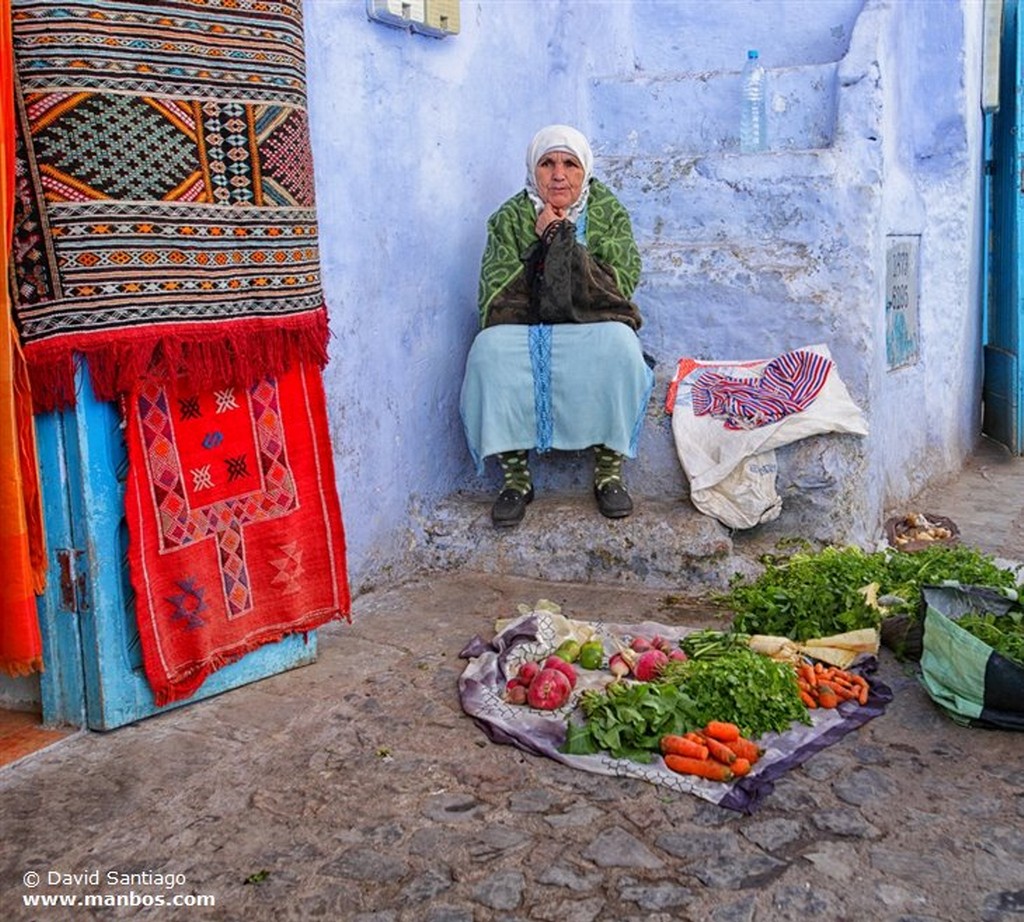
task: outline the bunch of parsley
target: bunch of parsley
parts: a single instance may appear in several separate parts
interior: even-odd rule
[[[777,661],[745,647],[737,646],[709,656],[696,657],[685,661],[671,661],[660,672],[658,682],[680,687],[691,699],[689,715],[693,723],[689,729],[701,728],[711,721],[724,721],[736,724],[744,736],[755,739],[767,732],[785,732],[793,722],[810,723],[810,718],[806,707],[801,700],[794,669],[789,663]]]
[[[735,612],[731,628],[739,633],[782,635],[798,641],[879,625],[883,617],[901,614],[919,616],[921,586],[946,582],[1002,588],[1017,588],[1015,572],[998,566],[992,558],[968,546],[937,546],[913,554],[894,551],[867,552],[853,547],[829,547],[817,552],[798,552],[788,556],[767,556],[761,559],[765,570],[753,581],[734,576],[728,591],[717,599]],[[870,602],[872,597],[885,600],[885,610]]]

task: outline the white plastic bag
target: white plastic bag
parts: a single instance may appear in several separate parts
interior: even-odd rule
[[[867,435],[868,427],[861,411],[852,400],[824,344],[800,348],[777,358],[748,361],[706,361],[689,358],[680,359],[668,393],[666,408],[672,415],[672,430],[677,454],[690,483],[691,501],[702,512],[732,528],[745,529],[778,517],[782,503],[775,486],[777,471],[775,449],[812,435],[830,432]],[[787,362],[801,371],[791,379],[773,373]]]

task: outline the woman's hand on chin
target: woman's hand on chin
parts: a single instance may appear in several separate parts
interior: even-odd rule
[[[544,207],[538,215],[535,227],[536,232],[539,237],[543,236],[546,229],[552,222],[563,220],[565,216],[565,210],[560,208],[555,207],[549,203],[545,203]]]

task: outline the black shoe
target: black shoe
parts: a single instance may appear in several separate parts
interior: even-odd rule
[[[618,481],[611,481],[600,487],[595,486],[594,490],[600,513],[609,518],[621,518],[629,516],[633,510],[633,503],[624,485]]]
[[[519,524],[524,517],[526,506],[534,499],[534,490],[532,484],[526,494],[513,488],[507,488],[501,491],[492,507],[491,514],[493,524],[497,527],[510,527]]]

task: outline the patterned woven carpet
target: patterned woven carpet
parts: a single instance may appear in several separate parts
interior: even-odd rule
[[[14,0],[13,11],[19,129],[15,242],[17,324],[30,366],[38,408],[74,403],[72,378],[75,355],[87,355],[94,387],[100,399],[113,399],[149,372],[167,379],[184,371],[196,386],[230,383],[245,386],[259,373],[277,373],[299,360],[321,366],[326,362],[327,321],[320,282],[313,171],[305,102],[303,33],[300,1],[253,4],[222,0],[124,3],[84,0],[71,6],[46,0]]]

